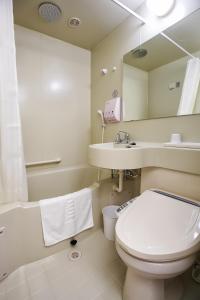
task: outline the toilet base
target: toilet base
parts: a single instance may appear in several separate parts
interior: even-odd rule
[[[123,300],[180,300],[182,296],[183,292],[183,288],[182,283],[179,277],[168,280],[162,279],[154,279],[147,277],[142,276],[133,269],[128,267],[123,291]]]
[[[142,276],[135,272],[132,268],[128,268],[127,271],[126,276],[123,293],[123,300],[164,300],[164,280],[162,279],[153,279]]]
[[[180,276],[175,278],[165,280],[165,300],[178,300],[182,299],[184,291],[183,282],[181,277]]]

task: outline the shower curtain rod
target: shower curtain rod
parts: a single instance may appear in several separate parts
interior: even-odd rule
[[[142,22],[142,25],[147,24],[148,24],[147,20],[142,17],[134,11],[127,6],[120,2],[121,1],[115,0],[110,0],[113,2],[129,13],[133,15],[135,17],[140,21]],[[181,50],[190,57],[192,58],[196,58],[193,55],[184,48],[181,46],[167,35],[165,33],[161,32],[158,34],[160,34],[170,42],[175,45],[175,46]]]

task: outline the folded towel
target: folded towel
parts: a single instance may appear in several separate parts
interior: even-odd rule
[[[94,225],[93,221],[92,206],[92,190],[88,187],[77,192],[54,198],[42,200],[39,201],[40,206],[42,223],[45,246],[49,246],[57,243],[73,236],[84,230],[90,228]]]

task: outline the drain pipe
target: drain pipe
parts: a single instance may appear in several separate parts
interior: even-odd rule
[[[113,191],[118,192],[119,193],[123,191],[123,183],[124,171],[123,170],[119,170],[119,182],[118,186],[116,185],[113,186]]]

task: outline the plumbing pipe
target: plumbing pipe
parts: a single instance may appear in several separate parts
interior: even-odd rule
[[[98,168],[97,181],[98,184],[100,184],[101,180],[101,170],[102,169]]]
[[[123,191],[123,183],[124,171],[123,170],[119,170],[119,182],[118,186],[116,185],[113,186],[113,191],[115,191],[119,193]]]

